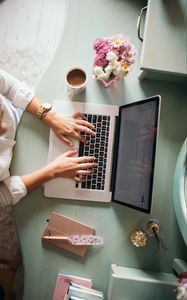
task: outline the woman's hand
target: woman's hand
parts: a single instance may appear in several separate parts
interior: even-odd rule
[[[90,174],[94,172],[94,167],[98,165],[94,161],[96,158],[92,156],[82,157],[73,157],[79,150],[70,150],[56,158],[54,161],[40,169],[31,173],[27,175],[21,176],[21,178],[28,192],[32,190],[42,184],[52,179],[61,177],[62,178],[68,178],[73,180],[79,183],[85,181],[85,176]]]
[[[95,126],[88,122],[85,117],[82,113],[78,112],[70,116],[62,116],[56,112],[52,110],[46,114],[46,115],[43,119],[43,120],[57,135],[60,138],[66,143],[72,147],[73,143],[71,138],[75,138],[84,143],[87,143],[86,139],[79,133],[83,132],[87,133],[91,135],[95,135],[95,132],[92,130],[96,127]]]
[[[70,150],[56,158],[53,162],[48,165],[48,166],[53,178],[55,178],[59,177],[72,179],[76,181],[77,182],[81,182],[85,181],[84,177],[94,172],[93,168],[98,164],[93,161],[97,158],[92,156],[74,157],[73,156],[79,151],[77,150]]]
[[[71,116],[62,116],[58,113],[56,112],[52,109],[52,110],[48,111],[46,115],[43,117],[43,121],[56,133],[56,135],[66,143],[71,146],[73,145],[71,138],[75,138],[79,140],[84,143],[87,143],[86,139],[79,133],[84,132],[95,136],[95,132],[93,130],[95,126],[88,122],[83,114],[78,112],[74,114]],[[40,99],[35,96],[34,96],[30,103],[27,105],[26,110],[36,115],[38,108],[41,104],[41,103]]]

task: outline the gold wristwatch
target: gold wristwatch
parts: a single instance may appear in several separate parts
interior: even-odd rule
[[[40,105],[37,110],[36,115],[39,117],[37,118],[43,119],[44,117],[47,113],[48,112],[52,109],[52,105],[49,103],[44,103]]]

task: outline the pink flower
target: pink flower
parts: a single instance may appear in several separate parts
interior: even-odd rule
[[[124,50],[124,48],[128,41],[127,42],[127,37],[126,39],[123,35],[119,34],[120,35],[117,35],[111,38],[112,43],[112,47],[116,49],[120,49],[122,51]],[[122,49],[123,47],[123,50]]]
[[[110,49],[111,45],[109,44],[111,44],[109,40],[104,39],[100,38],[96,39],[93,45],[93,47],[96,52],[96,54],[101,53],[106,55],[106,54]]]
[[[103,67],[107,64],[106,55],[107,54],[100,53],[98,54],[97,54],[94,60],[94,65],[98,66]]]
[[[135,46],[129,45],[128,46],[128,50],[127,48],[123,55],[123,59],[129,64],[133,64],[135,61],[136,55],[136,51],[134,47]]]

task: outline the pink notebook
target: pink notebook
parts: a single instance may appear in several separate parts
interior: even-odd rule
[[[93,284],[92,279],[85,278],[72,275],[64,274],[58,274],[55,288],[52,300],[63,300],[68,290],[70,282],[73,282],[89,288],[93,288],[92,287]]]
[[[49,240],[51,239],[46,240],[45,241],[44,236],[48,235],[61,236],[67,236],[75,234],[84,234],[89,235],[94,233],[94,228],[88,226],[58,213],[54,212],[52,212],[52,214],[43,234],[42,239],[46,242],[48,242],[66,250],[71,252],[80,256],[84,256],[86,252],[88,246],[82,246],[72,245],[70,242],[61,240]]]

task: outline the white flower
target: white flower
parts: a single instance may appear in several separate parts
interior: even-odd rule
[[[97,66],[93,68],[93,74],[96,76],[98,76],[102,74],[103,73],[103,69],[100,67]]]
[[[102,80],[107,79],[107,76],[105,72],[103,72],[103,73],[97,76],[97,78],[98,80]]]
[[[122,65],[124,64],[119,64],[119,65],[113,72],[115,76],[123,77],[128,75],[129,71],[129,70],[128,66]]]
[[[113,72],[115,76],[123,77],[124,76],[124,72],[120,65],[113,71]]]
[[[107,53],[106,59],[109,61],[117,60],[117,55],[112,51],[111,51]]]
[[[116,60],[111,60],[113,61],[109,61],[109,65],[114,69],[115,69],[119,66],[119,62]]]
[[[109,77],[113,70],[113,68],[110,64],[105,68],[105,72],[107,76],[108,77]]]
[[[107,79],[107,75],[106,74],[101,67],[97,67],[97,66],[93,68],[93,74],[97,80],[102,80]]]

